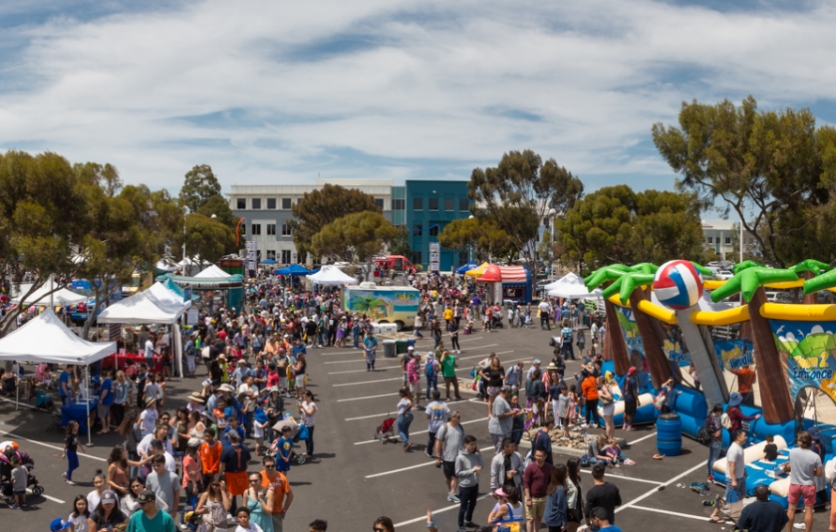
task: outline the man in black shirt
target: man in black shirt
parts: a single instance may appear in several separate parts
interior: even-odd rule
[[[780,504],[769,499],[769,488],[764,483],[755,487],[755,496],[758,501],[748,505],[743,509],[737,524],[737,528],[741,530],[747,530],[750,532],[780,532],[786,525],[789,520],[786,511],[782,508]]]
[[[587,523],[591,528],[591,512],[594,507],[603,507],[607,512],[608,520],[610,524],[614,524],[615,511],[615,507],[620,506],[622,502],[619,490],[617,486],[611,483],[604,481],[605,467],[603,464],[596,464],[592,469],[594,485],[587,493],[584,511]]]

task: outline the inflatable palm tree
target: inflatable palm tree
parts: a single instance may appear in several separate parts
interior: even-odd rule
[[[767,319],[761,316],[760,309],[767,301],[763,286],[767,284],[794,281],[798,279],[797,275],[792,269],[772,269],[749,260],[735,267],[735,276],[710,294],[714,303],[740,292],[748,303],[749,319],[751,325],[757,374],[764,417],[768,423],[784,423],[794,418],[793,406],[787,379],[783,372],[776,369],[782,367],[781,356],[774,341],[772,330]]]
[[[831,276],[822,281],[821,279],[832,273],[830,265],[813,259],[808,259],[789,268],[796,273],[802,275],[805,280],[804,287],[804,295],[803,304],[819,304],[817,292],[830,287],[836,285],[836,277]],[[834,284],[827,287],[828,279],[834,279]],[[814,286],[820,286],[823,288],[815,289]],[[828,272],[821,275],[822,271]],[[817,280],[817,282],[810,282]]]

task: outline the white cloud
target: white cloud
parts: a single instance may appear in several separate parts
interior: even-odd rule
[[[636,188],[672,186],[670,171],[659,158],[645,149],[653,122],[674,123],[681,100],[739,99],[752,92],[763,106],[808,105],[831,95],[836,73],[824,66],[834,62],[836,10],[824,5],[805,12],[721,12],[646,1],[595,0],[571,4],[528,2],[431,2],[399,1],[231,3],[211,0],[176,9],[111,15],[80,23],[73,14],[19,27],[4,39],[26,44],[17,58],[4,58],[2,74],[17,83],[0,95],[0,147],[55,150],[73,160],[109,161],[119,167],[127,181],[177,188],[186,170],[197,163],[211,163],[224,184],[311,181],[320,170],[324,177],[360,176],[406,178],[417,175],[467,178],[474,165],[494,164],[505,150],[530,148],[563,164],[595,186],[595,176],[646,174],[653,179],[627,181]],[[231,111],[224,120],[180,119]],[[339,149],[358,155],[333,155]]]

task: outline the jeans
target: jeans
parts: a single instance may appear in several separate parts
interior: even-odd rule
[[[711,477],[714,475],[713,470],[713,465],[715,461],[719,459],[722,451],[722,440],[717,441],[712,441],[709,446],[709,454],[707,464],[707,476]]]
[[[397,417],[397,427],[398,433],[402,441],[404,446],[409,445],[409,428],[413,420],[413,413],[409,411]]]
[[[246,412],[245,417],[245,435],[250,436],[253,434],[253,430],[254,412]]]
[[[457,335],[452,337],[451,342],[451,349],[461,350],[459,343],[459,340]]]
[[[353,345],[354,349],[359,349],[359,334],[354,334],[353,337]]]
[[[309,457],[313,456],[314,450],[314,432],[315,426],[307,426],[309,436],[307,440],[305,440],[306,446],[306,453]]]
[[[428,432],[428,441],[426,453],[431,456],[434,455],[435,449],[436,436],[437,432]]]
[[[466,522],[472,522],[472,518],[477,501],[479,485],[475,485],[477,486],[459,487],[459,491],[460,507],[458,515],[458,526],[463,527]]]
[[[436,374],[432,376],[426,376],[427,382],[426,395],[428,402],[431,397],[430,392],[431,386],[433,390],[438,391],[437,382],[438,378]]]
[[[586,400],[586,407],[585,419],[587,424],[591,423],[589,422],[591,417],[593,421],[595,426],[599,426],[599,419],[597,407],[598,407],[598,398],[593,400]]]
[[[575,360],[573,348],[572,344],[570,340],[564,340],[562,347],[562,353],[565,360]]]
[[[65,452],[68,460],[68,468],[66,472],[66,476],[67,480],[72,480],[72,475],[73,471],[79,467],[79,461],[78,457],[77,452],[67,449]]]

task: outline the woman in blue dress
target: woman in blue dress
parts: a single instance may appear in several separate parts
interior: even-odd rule
[[[257,524],[264,532],[274,532],[272,521],[272,515],[274,495],[272,488],[266,489],[261,486],[261,477],[259,473],[253,473],[248,476],[249,482],[249,486],[244,495],[244,501],[250,513],[250,522]]]

